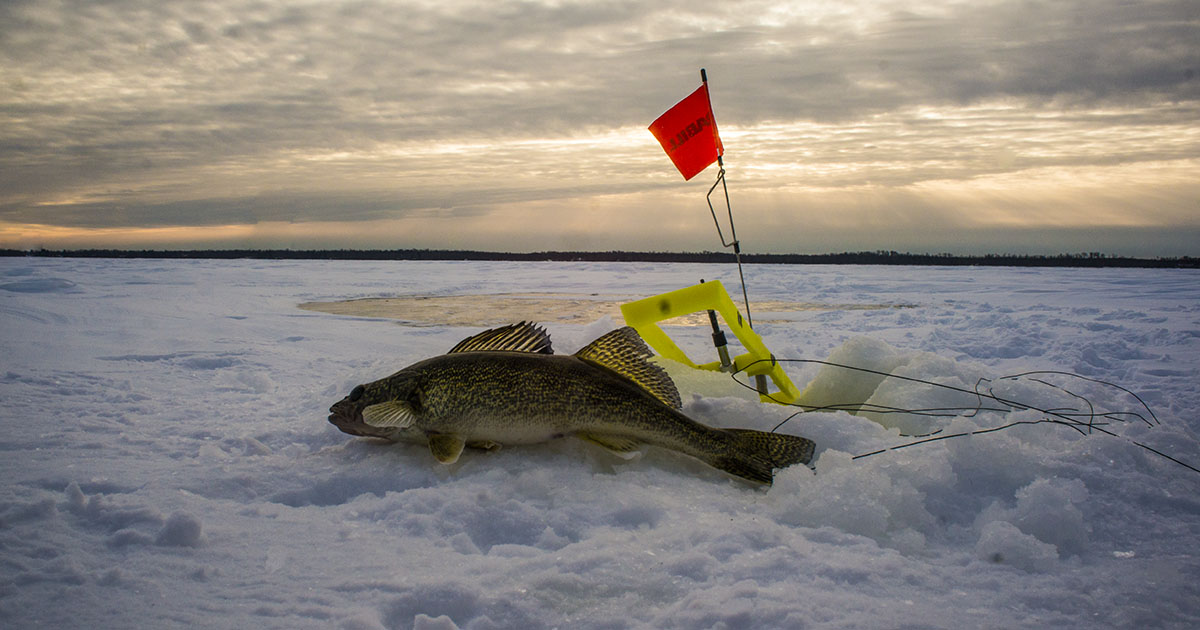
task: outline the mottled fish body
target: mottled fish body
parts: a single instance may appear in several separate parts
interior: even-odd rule
[[[428,445],[435,457],[444,464],[456,462],[464,447],[495,448],[501,445],[534,444],[572,435],[627,455],[648,444],[687,454],[735,476],[770,485],[774,470],[811,460],[815,444],[805,438],[750,430],[713,428],[692,420],[680,412],[680,398],[673,382],[663,369],[647,360],[652,354],[633,328],[620,328],[600,337],[574,355],[555,355],[544,329],[524,323],[486,331],[461,342],[446,354],[418,362],[386,378],[354,388],[351,394],[331,407],[329,421],[346,433]]]

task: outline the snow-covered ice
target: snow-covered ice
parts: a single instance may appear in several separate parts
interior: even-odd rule
[[[1042,269],[752,266],[746,270],[752,299],[891,307],[759,313],[758,330],[778,357],[847,361],[961,386],[1033,370],[1060,370],[1118,384],[1142,396],[1161,423],[1152,427],[1135,419],[1107,426],[1117,437],[1042,424],[941,441],[858,459],[852,456],[905,442],[899,430],[961,432],[1041,415],[1031,411],[931,419],[803,413],[781,428],[818,441],[817,475],[802,467],[781,471],[770,490],[757,489],[680,455],[653,449],[628,462],[576,440],[465,455],[454,467],[439,466],[425,449],[345,436],[326,421],[328,407],[355,386],[447,349],[480,327],[402,326],[391,320],[301,311],[301,302],[387,296],[557,292],[643,297],[717,277],[736,288],[736,269],[714,265],[400,262],[165,261],[5,258],[0,263],[0,621],[4,628],[250,628],[1091,628],[1200,627],[1200,474],[1139,447],[1134,441],[1200,467],[1200,273],[1193,270]],[[712,425],[770,429],[795,410],[760,403],[726,376],[675,368],[688,414]],[[911,407],[963,404],[919,383],[889,379],[877,384],[798,363],[786,367],[798,385],[814,381],[829,396],[870,396],[872,403]],[[1103,409],[1137,410],[1129,395],[1079,379],[1061,388],[992,380],[1026,403],[1058,408],[1078,392]],[[545,320],[558,352],[574,351],[618,322],[561,323],[549,312]],[[709,330],[680,326],[670,332],[693,354],[708,352]]]

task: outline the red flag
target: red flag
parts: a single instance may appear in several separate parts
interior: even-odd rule
[[[659,117],[649,127],[650,132],[654,135],[685,179],[689,180],[723,155],[723,149],[712,112],[706,83]]]

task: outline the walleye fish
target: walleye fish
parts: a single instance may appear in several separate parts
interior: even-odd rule
[[[609,332],[572,355],[554,355],[548,334],[540,327],[523,322],[486,331],[463,340],[444,355],[423,360],[382,379],[354,387],[349,395],[331,407],[329,421],[345,433],[427,445],[436,459],[444,464],[456,463],[465,447],[494,449],[502,445],[534,444],[572,435],[627,457],[646,444],[684,453],[732,475],[761,484],[772,484],[774,470],[811,461],[815,443],[802,437],[743,429],[715,429],[684,416],[679,393],[666,371],[647,360],[653,354],[633,328],[625,327]]]

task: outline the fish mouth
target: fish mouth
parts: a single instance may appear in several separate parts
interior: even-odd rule
[[[396,441],[396,437],[393,430],[375,428],[364,423],[360,414],[353,417],[333,413],[328,417],[328,421],[341,431],[347,434],[359,437],[376,438],[392,441]]]
[[[352,418],[346,416],[338,413],[331,413],[328,417],[328,421],[340,430],[346,433],[357,436],[370,437],[372,434],[364,433],[359,427],[365,426],[360,419]]]

